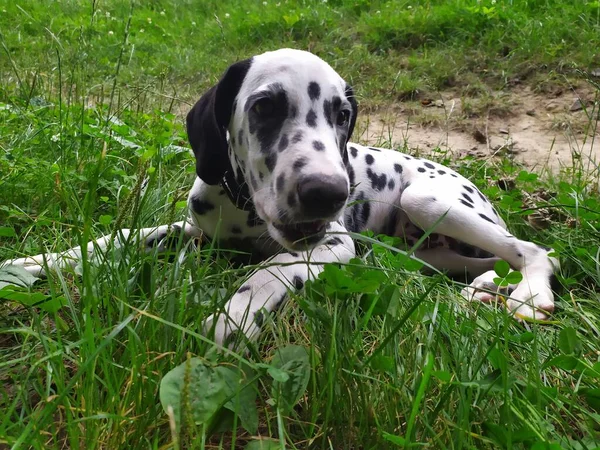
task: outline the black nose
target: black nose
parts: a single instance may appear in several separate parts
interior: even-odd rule
[[[342,208],[349,194],[347,180],[343,177],[339,176],[329,177],[324,177],[317,175],[309,175],[301,177],[298,182],[297,189],[299,201],[302,207],[302,213],[309,218],[328,218]]]

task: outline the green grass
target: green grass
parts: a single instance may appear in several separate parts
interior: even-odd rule
[[[555,247],[560,256],[562,291],[551,324],[517,324],[502,309],[467,303],[459,297],[461,282],[421,275],[401,255],[376,244],[364,244],[359,259],[344,267],[330,267],[324,277],[293,298],[278,316],[268,319],[260,342],[249,352],[237,356],[216,354],[201,333],[201,321],[226,301],[252,269],[232,264],[229,253],[206,247],[190,249],[182,259],[146,254],[133,244],[76,268],[77,274],[53,274],[15,301],[0,299],[0,448],[242,448],[260,436],[273,438],[273,448],[403,448],[412,444],[437,449],[505,448],[542,449],[592,449],[600,447],[600,209],[597,170],[576,159],[570,169],[543,179],[506,160],[491,164],[471,158],[455,161],[440,153],[436,158],[470,177],[496,205],[517,236]],[[231,62],[265,50],[286,46],[310,49],[326,59],[354,85],[365,109],[385,106],[422,91],[452,88],[468,94],[475,85],[498,89],[517,77],[533,86],[549,83],[586,83],[590,72],[600,65],[600,8],[597,1],[521,1],[339,1],[237,2],[232,1],[54,2],[0,0],[0,260],[67,248],[122,227],[135,228],[172,222],[185,214],[183,204],[194,175],[194,163],[188,152],[182,117],[192,103]],[[186,421],[178,437],[172,432],[158,395],[161,378],[194,355],[205,365],[244,369],[256,397],[259,430],[252,436],[237,423],[222,422],[223,433]],[[291,343],[307,348],[310,367],[308,385],[293,409],[280,408],[273,354]],[[548,219],[543,230],[529,225],[534,212]],[[515,186],[504,191],[497,180],[513,178]],[[597,127],[597,105],[590,115],[590,127]]]

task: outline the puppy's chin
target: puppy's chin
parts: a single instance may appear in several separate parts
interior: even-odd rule
[[[290,225],[284,226],[284,225],[269,223],[268,228],[269,233],[273,239],[286,249],[292,251],[303,251],[312,249],[322,241],[325,235],[326,229],[326,223],[321,224],[315,222],[305,227],[296,225],[297,226]]]

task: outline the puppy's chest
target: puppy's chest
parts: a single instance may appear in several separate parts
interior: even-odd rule
[[[248,211],[237,208],[229,199],[223,189],[219,186],[207,185],[201,182],[196,181],[188,198],[188,208],[190,212],[191,219],[195,226],[202,230],[207,239],[218,239],[221,247],[225,246],[244,251],[252,251],[257,250],[271,255],[278,247],[268,235],[266,224],[258,217],[253,207]]]

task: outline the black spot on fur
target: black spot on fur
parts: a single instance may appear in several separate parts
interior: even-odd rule
[[[276,185],[277,191],[281,192],[283,190],[285,183],[285,178],[284,174],[280,174],[277,178],[276,181]]]
[[[292,283],[297,290],[301,290],[304,286],[304,282],[302,278],[298,276],[294,276],[292,280]]]
[[[355,157],[356,159],[358,151],[356,147],[352,146],[350,146],[350,153],[354,159]]]
[[[251,289],[252,288],[248,285],[244,285],[238,289],[237,293],[242,293],[247,291]]]
[[[439,175],[444,175],[446,172],[443,170],[439,170],[437,171]]]
[[[288,146],[289,142],[287,134],[283,134],[279,142],[278,150],[281,152],[285,150]]]
[[[394,179],[391,179],[391,177],[388,183],[388,189],[393,190],[395,187],[395,183]]]
[[[407,160],[411,160],[412,158],[410,156],[406,155],[404,155],[404,158]]]
[[[361,223],[363,227],[368,221],[370,214],[370,204],[365,197],[364,192],[361,192],[357,198],[358,202],[356,206],[359,206],[359,215],[357,223]]]
[[[481,213],[479,213],[479,216],[483,219],[491,223],[495,224],[495,222],[491,219],[485,215]]]
[[[374,161],[374,157],[370,154],[366,154],[365,156],[365,160],[368,165],[374,164],[373,163]]]
[[[399,164],[394,164],[394,168],[395,172],[400,174],[401,172],[402,174],[403,168],[400,164]]]
[[[299,256],[298,253],[290,251],[289,250],[289,254],[294,257],[298,257]]]
[[[453,173],[452,172],[451,176],[456,178],[457,176],[458,178],[457,174]]]
[[[377,152],[381,152],[381,150],[377,148],[371,147],[368,148],[371,150]]]
[[[368,201],[365,201],[365,195],[362,191],[356,196],[354,204],[350,207],[345,216],[345,222],[348,230],[355,232],[362,230],[367,223],[370,215],[370,205]]]
[[[302,139],[303,135],[302,131],[297,131],[294,135],[292,139],[292,143],[294,144],[300,142]]]
[[[333,128],[332,113],[332,106],[330,101],[326,99],[325,99],[323,103],[323,111],[328,125],[332,128]]]
[[[288,194],[287,202],[290,207],[294,207],[296,204],[296,199],[295,194],[293,191]]]
[[[306,122],[309,127],[314,128],[316,127],[316,123],[317,117],[316,113],[312,109],[307,113],[306,118]]]
[[[397,216],[399,210],[396,208],[392,208],[392,210],[388,217],[387,217],[385,226],[383,228],[383,233],[389,236],[393,236],[395,232],[397,225],[398,220]]]
[[[273,112],[266,117],[263,116],[251,109],[248,116],[249,122],[249,129],[254,135],[255,131],[262,152],[266,154],[270,152],[276,140],[281,135],[281,129],[288,115],[288,99],[285,90],[280,86],[274,86],[275,91],[268,97],[273,106]],[[247,104],[253,105],[258,100],[249,98]],[[259,94],[264,97],[264,93]]]
[[[324,145],[321,141],[317,140],[314,140],[312,143],[314,149],[318,151],[323,151],[325,150],[325,146]]]
[[[425,168],[421,167],[419,167],[418,170],[420,173],[424,173],[426,170]]]
[[[434,169],[435,167],[434,165],[428,162],[424,162],[425,167],[430,169]]]
[[[213,204],[207,201],[199,200],[198,198],[194,197],[193,197],[191,202],[192,204],[192,208],[195,213],[199,215],[203,215],[210,211],[212,211],[215,207]]]
[[[291,105],[290,108],[289,113],[289,117],[290,119],[294,119],[297,117],[298,111],[297,107],[295,105]]]
[[[270,173],[272,173],[274,169],[275,165],[277,161],[277,155],[276,153],[272,153],[266,157],[265,160],[265,164]]]
[[[299,170],[306,166],[307,162],[306,158],[300,157],[302,158],[300,158],[294,162],[293,167],[294,170]]]
[[[470,196],[468,194],[464,193],[462,193],[463,198],[470,203],[474,203]]]
[[[466,191],[467,189],[467,192],[472,193],[475,191],[470,187],[469,186],[463,185],[463,187]]]
[[[379,175],[372,171],[371,168],[368,168],[366,173],[368,178],[372,181],[371,182],[372,188],[377,190],[380,191],[384,189],[387,183],[387,178],[386,174],[383,174]]]
[[[253,208],[249,211],[247,219],[246,224],[249,227],[254,227],[258,225],[263,224],[264,222],[257,214],[254,208]]]
[[[328,239],[325,243],[326,245],[333,246],[337,245],[342,244],[342,240],[341,239],[337,237],[332,237],[334,238]]]
[[[287,298],[287,292],[283,294],[274,306],[273,311],[273,312],[277,312],[283,305],[285,302]]]
[[[346,167],[346,170],[348,174],[349,180],[349,182],[351,186],[354,185],[355,181],[355,173],[353,168],[352,165],[348,164]]]
[[[470,208],[474,208],[474,205],[473,204],[466,201],[462,199],[459,199],[460,202],[464,205]]]
[[[480,198],[483,202],[488,203],[488,201],[486,197],[478,190],[477,192]]]
[[[321,89],[318,83],[314,81],[313,81],[309,83],[308,88],[308,92],[309,98],[313,101],[318,100],[320,96],[321,90]]]
[[[339,147],[340,151],[340,154],[342,154],[343,158],[347,159],[348,158],[347,153],[348,153],[347,148],[347,136],[343,131],[340,135],[340,138],[338,142]]]

